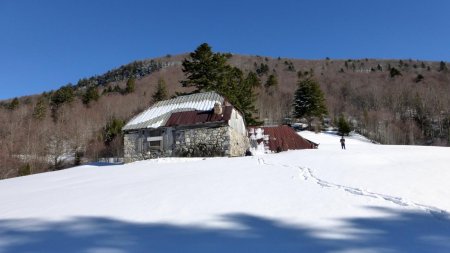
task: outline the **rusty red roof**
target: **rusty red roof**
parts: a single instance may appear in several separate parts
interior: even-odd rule
[[[196,111],[198,110],[190,111],[186,111],[176,112],[172,113],[170,117],[167,121],[165,125],[167,127],[181,126],[196,125],[207,123],[218,122],[226,122],[230,119],[233,107],[231,106],[223,106],[223,114],[219,115],[215,114],[213,110],[203,111]]]
[[[284,151],[296,149],[311,149],[315,148],[314,144],[303,138],[294,131],[291,127],[284,125],[280,126],[266,127],[259,127],[264,130],[264,134],[269,136],[269,141],[268,145],[270,150],[274,152]]]

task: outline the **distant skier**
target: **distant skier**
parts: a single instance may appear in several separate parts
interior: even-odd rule
[[[341,146],[342,149],[346,149],[345,144],[345,140],[343,136],[342,136],[340,140]]]

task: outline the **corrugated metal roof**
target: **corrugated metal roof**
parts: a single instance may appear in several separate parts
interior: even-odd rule
[[[283,126],[265,127],[259,127],[264,130],[264,134],[269,136],[269,140],[268,145],[270,150],[276,152],[280,151],[284,151],[298,149],[313,149],[314,145],[296,133],[291,127],[284,125]]]
[[[215,103],[223,104],[224,98],[215,92],[207,92],[203,93],[198,93],[184,96],[180,96],[173,99],[161,101],[155,104],[143,112],[137,115],[124,126],[122,130],[131,130],[149,128],[157,128],[165,125],[167,121],[174,112],[187,111],[207,111],[213,109]]]
[[[165,125],[167,127],[179,126],[194,125],[207,123],[218,122],[224,122],[228,121],[231,117],[233,106],[224,106],[223,109],[223,114],[219,115],[214,113],[213,109],[206,111],[192,111],[176,112],[172,113],[170,117],[167,121]]]

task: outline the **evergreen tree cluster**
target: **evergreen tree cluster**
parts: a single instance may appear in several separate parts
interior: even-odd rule
[[[68,103],[73,101],[75,97],[75,93],[74,88],[71,84],[64,86],[52,93],[51,97],[50,98],[50,102],[52,107],[57,108],[61,105],[65,103]]]
[[[114,88],[113,86],[109,86],[105,89],[103,90],[103,94],[112,93],[117,93],[124,94],[124,90],[118,85],[114,85]]]
[[[134,77],[130,77],[127,81],[126,86],[125,88],[121,88],[119,85],[115,85],[114,88],[110,86],[107,88],[103,90],[103,94],[114,93],[119,93],[123,95],[126,95],[134,92],[136,86]],[[85,105],[90,105],[88,104],[92,101],[97,101],[100,97],[101,96],[98,92],[98,88],[94,86],[90,85],[82,95],[82,100]]]
[[[287,67],[287,69],[285,70],[293,72],[297,71],[295,69],[295,67],[292,61],[285,61],[284,63]]]
[[[12,101],[6,104],[6,108],[10,110],[14,110],[18,108],[20,103],[18,98],[14,98]]]
[[[86,91],[82,96],[82,100],[83,104],[87,105],[92,101],[96,101],[98,100],[100,96],[96,87],[92,86],[89,86]]]
[[[269,71],[269,66],[267,64],[261,63],[258,68],[258,65],[255,65],[256,69],[256,73],[260,76],[267,75]]]
[[[165,63],[159,61],[152,60],[148,61],[136,61],[132,63],[125,65],[113,70],[111,70],[101,75],[88,78],[84,78],[78,81],[76,86],[78,87],[99,86],[103,86],[109,83],[113,82],[117,82],[126,80],[132,77],[135,78],[140,78],[150,74],[161,69],[165,66]]]
[[[67,85],[62,87],[55,91],[50,93],[50,100],[51,116],[55,122],[58,117],[58,111],[59,109],[63,104],[72,102],[75,98],[76,96],[75,91],[75,87],[70,84]]]

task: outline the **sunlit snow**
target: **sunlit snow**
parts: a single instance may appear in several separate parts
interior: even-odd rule
[[[66,170],[0,181],[0,252],[450,252],[450,148],[415,146],[391,146],[374,144],[360,136],[346,137],[347,150],[341,150],[338,135],[301,132],[302,136],[320,145],[318,150],[300,150],[238,158],[165,158],[120,165],[86,165]]]

